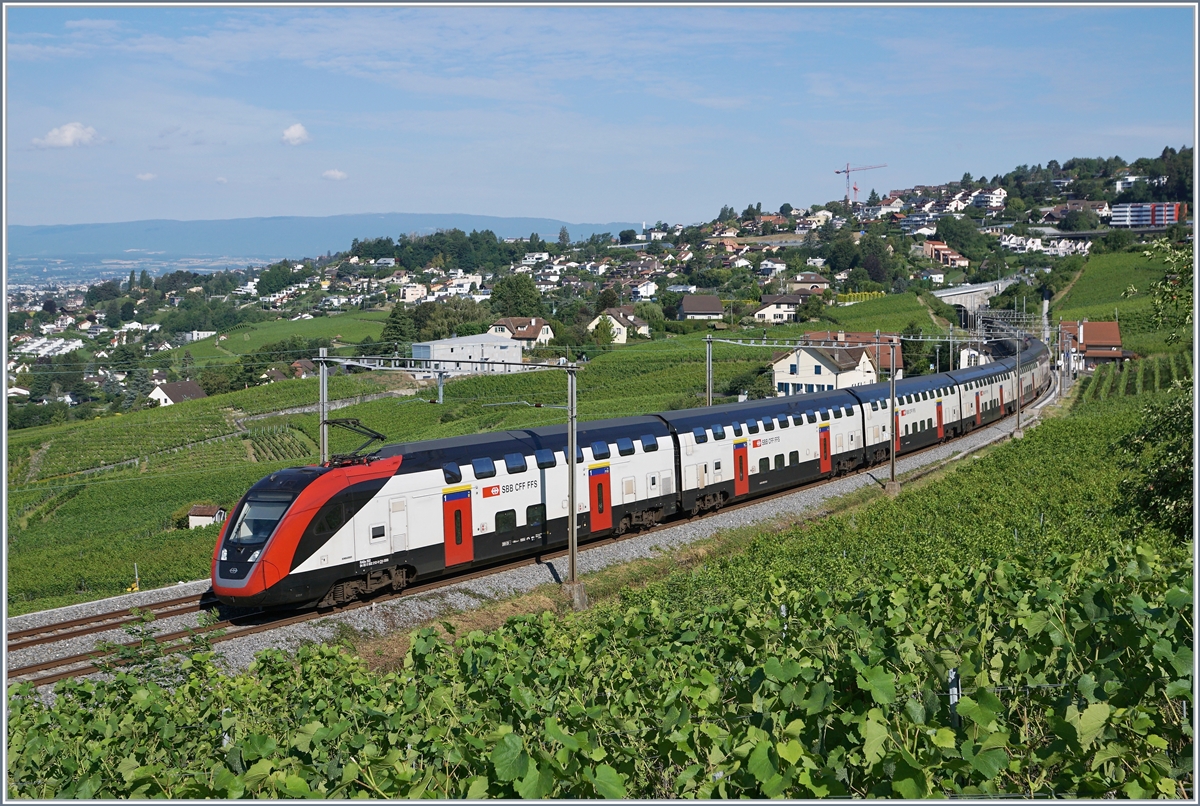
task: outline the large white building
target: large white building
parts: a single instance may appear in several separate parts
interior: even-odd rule
[[[521,363],[523,359],[523,346],[521,342],[492,332],[479,335],[456,337],[412,344],[412,358],[427,362],[411,372],[416,378],[435,378],[440,371],[452,374],[472,374],[521,372],[521,368],[513,366],[487,366],[468,362],[492,362]]]
[[[1187,203],[1128,203],[1113,205],[1110,227],[1151,227],[1164,226],[1184,221],[1187,217]]]

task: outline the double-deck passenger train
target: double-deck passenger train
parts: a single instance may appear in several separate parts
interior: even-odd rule
[[[247,606],[337,605],[384,588],[401,589],[416,579],[433,578],[567,545],[567,433],[564,425],[389,445],[367,455],[275,472],[253,485],[229,517],[214,550],[211,574],[214,593],[224,603]],[[1048,351],[1040,341],[1026,338],[1021,350],[1019,378],[1014,357],[948,372],[896,380],[896,398],[890,401],[888,383],[579,424],[576,455],[578,533],[581,541],[718,509],[727,504],[817,481],[889,460],[889,439],[898,456],[955,437],[996,421],[1038,397],[1051,380]]]

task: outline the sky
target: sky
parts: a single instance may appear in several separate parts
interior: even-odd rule
[[[182,220],[375,212],[446,213],[547,217],[576,222],[637,221],[687,223],[713,219],[723,205],[806,206],[844,196],[843,166],[887,165],[852,174],[862,193],[988,175],[1075,156],[1156,156],[1165,148],[1195,145],[1194,7],[865,7],[183,7],[5,6],[5,192],[8,224],[76,224],[167,218]]]

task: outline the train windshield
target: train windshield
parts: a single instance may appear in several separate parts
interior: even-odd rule
[[[244,504],[239,518],[228,536],[228,542],[237,545],[254,545],[264,543],[270,536],[296,496],[292,493],[263,491],[248,496]]]

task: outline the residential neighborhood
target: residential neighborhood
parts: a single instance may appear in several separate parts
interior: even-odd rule
[[[1031,288],[1058,281],[1055,267],[1099,253],[1132,249],[1156,232],[1181,237],[1190,218],[1186,201],[1141,201],[1177,186],[1176,180],[1113,160],[1022,166],[1008,175],[905,187],[805,208],[724,207],[712,221],[688,224],[659,221],[634,230],[573,242],[564,230],[555,241],[453,230],[429,235],[355,239],[347,251],[205,274],[180,270],[152,278],[145,272],[88,283],[9,287],[9,396],[17,423],[175,403],[224,390],[315,376],[313,363],[272,344],[254,348],[261,357],[254,369],[246,365],[244,341],[266,322],[287,323],[292,347],[398,351],[448,366],[456,360],[545,361],[570,349],[625,348],[638,341],[673,338],[700,330],[831,324],[839,309],[873,299],[1014,278]],[[836,343],[773,361],[777,393],[794,394],[867,382],[887,369],[856,334],[840,334]],[[384,333],[379,347],[372,339],[314,339],[303,335],[331,318],[374,314]],[[1102,322],[1080,324],[1089,335],[1075,358],[1085,369],[1121,355],[1120,341],[1098,342]]]

